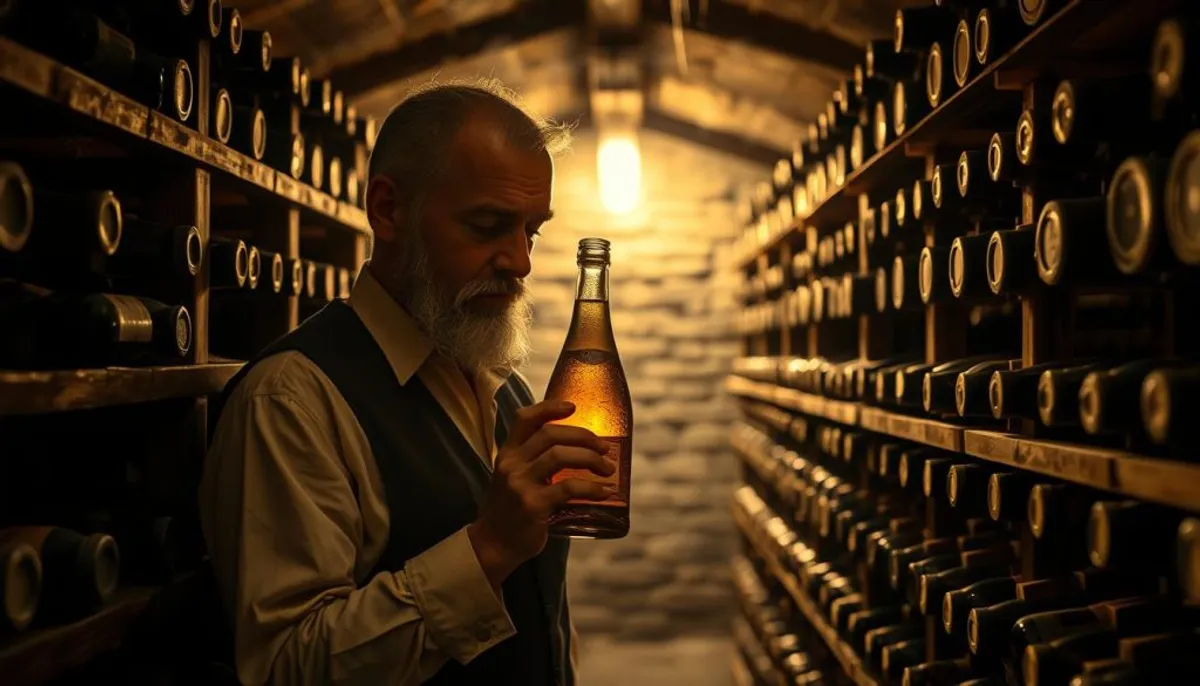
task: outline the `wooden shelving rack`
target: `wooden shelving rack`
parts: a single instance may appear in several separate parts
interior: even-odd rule
[[[367,256],[371,230],[362,206],[335,197],[210,137],[211,43],[199,39],[184,57],[193,71],[195,107],[187,124],[152,110],[104,84],[11,39],[0,36],[0,98],[8,115],[0,139],[0,160],[9,157],[98,170],[93,182],[112,185],[119,197],[135,198],[144,217],[162,223],[194,225],[200,232],[206,258],[212,236],[229,236],[290,259],[301,258],[347,270],[353,279]],[[0,483],[14,487],[12,441],[32,441],[43,435],[63,440],[46,446],[43,459],[61,463],[58,477],[67,489],[87,488],[75,474],[81,453],[92,463],[137,455],[153,496],[155,516],[169,515],[187,529],[188,542],[195,544],[195,489],[208,438],[209,397],[220,392],[249,354],[289,331],[326,300],[278,293],[238,301],[246,316],[231,319],[209,315],[214,303],[233,296],[209,289],[209,261],[205,259],[177,302],[190,310],[193,343],[185,360],[169,366],[0,371],[0,431],[9,445],[0,450]],[[171,609],[216,600],[192,596],[205,592],[196,570],[176,569],[175,581],[161,585],[123,582],[114,599],[93,614],[74,621],[0,634],[0,683],[19,686],[85,678],[97,664],[100,674],[130,674],[109,663],[137,664],[140,677],[165,683],[203,662],[172,662],[175,653],[151,654],[163,635],[185,636],[175,624]],[[123,434],[69,437],[90,422],[127,425]],[[21,523],[58,523],[27,520],[22,512],[6,512]],[[294,105],[290,132],[303,130]],[[368,153],[359,142],[356,165],[363,166]],[[127,639],[136,633],[141,642],[131,646]],[[105,442],[131,440],[126,447]],[[181,637],[181,645],[201,639]]]
[[[985,148],[992,131],[1013,131],[1023,108],[1044,116],[1052,91],[1062,79],[1127,74],[1130,64],[1148,65],[1150,40],[1162,19],[1192,10],[1173,0],[1063,0],[1007,52],[992,59],[931,112],[853,169],[846,167],[844,181],[805,209],[794,205],[795,219],[774,230],[751,226],[736,256],[748,283],[758,279],[760,287],[742,291],[747,309],[773,306],[777,298],[829,275],[810,265],[800,277],[793,272],[793,259],[802,253],[815,254],[817,240],[842,231],[915,179],[929,180],[936,165],[954,162],[963,150]],[[1112,501],[1127,498],[1163,506],[1185,515],[1200,512],[1200,462],[1124,447],[1061,439],[1028,421],[991,422],[917,413],[801,391],[785,384],[734,373],[726,380],[726,392],[740,401],[746,424],[778,438],[777,449],[795,450],[812,465],[824,464],[811,443],[815,427],[868,436],[875,442],[936,449],[938,456],[985,465],[990,469],[1042,475],[1051,483],[1075,484]],[[943,298],[906,312],[856,312],[851,318],[810,319],[801,325],[781,314],[772,326],[743,332],[745,358],[823,358],[835,362],[887,359],[911,351],[932,365],[976,355],[964,339],[972,306],[1004,304],[1017,310],[1014,329],[1020,368],[1075,358],[1070,316],[1075,289],[1067,285],[972,299]],[[871,667],[830,627],[828,618],[783,561],[769,534],[736,502],[732,510],[748,556],[758,560],[764,576],[785,590],[809,633],[834,656],[826,683],[894,684]],[[1155,286],[1164,301],[1156,346],[1148,355],[1194,357],[1199,341],[1182,318],[1193,300],[1189,279]],[[905,256],[927,247],[948,248],[954,238],[992,229],[970,224],[958,231],[926,221]],[[879,266],[890,268],[895,253],[872,252],[862,229],[855,231],[857,277],[873,276]],[[1055,196],[1027,181],[1016,225],[1035,225],[1043,205]],[[943,642],[939,623],[929,634],[928,661],[958,658]],[[780,474],[762,476],[742,454],[746,481],[758,489]],[[1034,568],[1026,523],[1018,554],[1025,570]],[[929,518],[925,539],[946,535],[939,514]],[[783,283],[761,287],[775,271],[783,270]],[[791,196],[775,180],[776,198]],[[996,124],[997,113],[1011,114],[1010,122]],[[1142,284],[1114,286],[1118,291],[1148,287]],[[1104,227],[1099,226],[1094,240],[1105,242]],[[761,203],[764,212],[774,212],[774,201]],[[798,425],[808,438],[793,438]]]

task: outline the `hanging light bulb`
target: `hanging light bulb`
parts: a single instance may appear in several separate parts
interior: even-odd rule
[[[601,203],[606,210],[614,214],[628,214],[636,208],[640,200],[641,182],[641,159],[636,131],[601,133],[597,154],[597,169]]]

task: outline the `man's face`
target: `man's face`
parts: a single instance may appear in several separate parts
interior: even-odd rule
[[[506,139],[504,129],[484,115],[468,118],[449,150],[446,173],[429,186],[416,214],[395,202],[393,181],[382,177],[373,181],[367,205],[380,240],[372,268],[432,339],[441,352],[467,368],[514,369],[528,356],[532,312],[525,281],[530,271],[530,255],[536,234],[551,215],[552,166],[549,155],[515,146]]]
[[[485,116],[468,117],[452,146],[447,174],[430,188],[421,207],[420,230],[433,273],[443,291],[458,294],[471,282],[523,280],[531,272],[530,256],[537,233],[551,216],[553,168],[548,154],[520,148],[507,141],[503,129]],[[508,308],[519,293],[515,292],[472,295],[459,305],[465,309],[483,314],[501,312]]]

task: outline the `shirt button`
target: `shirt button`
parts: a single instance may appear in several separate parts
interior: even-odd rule
[[[492,636],[492,631],[490,626],[486,625],[481,625],[476,627],[475,634],[476,641],[484,642],[489,641]]]

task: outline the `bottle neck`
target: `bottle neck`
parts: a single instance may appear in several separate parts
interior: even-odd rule
[[[609,298],[608,279],[608,266],[605,262],[588,260],[581,262],[577,288],[577,300],[586,301],[607,302]]]

